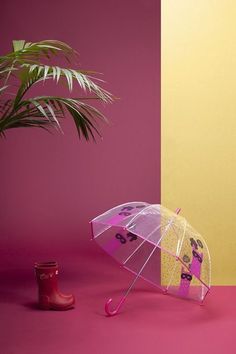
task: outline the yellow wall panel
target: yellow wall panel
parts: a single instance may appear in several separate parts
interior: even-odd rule
[[[203,235],[207,242],[210,250],[212,261],[212,278],[213,284],[231,284],[236,285],[236,0],[162,0],[162,183],[162,204],[173,210],[177,207],[182,207],[182,213],[195,228]]]

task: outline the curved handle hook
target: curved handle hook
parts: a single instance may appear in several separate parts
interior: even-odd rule
[[[106,303],[105,306],[105,311],[108,316],[113,316],[117,314],[121,306],[125,300],[125,297],[123,297],[120,301],[117,306],[114,310],[110,310],[109,307],[113,300],[112,299],[111,297]]]

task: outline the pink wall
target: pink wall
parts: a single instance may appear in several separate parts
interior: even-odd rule
[[[63,125],[65,135],[50,135],[45,132],[36,130],[21,130],[9,131],[7,138],[0,141],[0,159],[1,163],[0,188],[1,211],[0,216],[0,234],[2,250],[10,255],[18,252],[26,255],[41,249],[51,248],[51,244],[58,248],[62,247],[66,250],[89,245],[89,220],[114,205],[133,200],[147,201],[152,203],[160,201],[160,6],[158,0],[115,0],[83,1],[74,0],[48,1],[5,1],[1,6],[1,52],[9,51],[11,39],[26,39],[30,41],[45,39],[58,39],[67,42],[80,52],[80,62],[83,67],[103,72],[107,83],[106,88],[121,99],[103,110],[110,120],[110,126],[102,126],[104,139],[96,144],[79,141],[72,121],[68,118]]]

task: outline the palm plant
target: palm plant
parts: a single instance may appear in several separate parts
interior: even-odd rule
[[[97,73],[95,72],[78,69],[63,67],[56,65],[50,65],[52,58],[66,59],[69,63],[76,62],[77,52],[65,43],[55,40],[46,40],[34,43],[18,40],[13,42],[13,51],[6,55],[0,57],[0,135],[4,136],[7,129],[22,127],[39,127],[47,130],[51,127],[61,130],[60,121],[67,113],[73,118],[79,135],[87,140],[91,138],[95,141],[95,134],[100,135],[97,124],[98,120],[107,121],[104,115],[97,109],[88,103],[90,99],[95,99],[105,103],[109,103],[113,101],[113,96],[99,85],[98,81],[103,82],[103,80],[97,78]],[[70,94],[75,84],[79,86],[81,93],[79,97],[43,96],[30,97],[30,89],[38,84],[43,83],[50,80],[56,83],[65,82]]]

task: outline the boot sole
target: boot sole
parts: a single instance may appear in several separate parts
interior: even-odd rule
[[[70,309],[74,307],[75,303],[75,302],[72,303],[66,306],[60,306],[50,303],[49,299],[48,297],[44,297],[43,301],[40,301],[39,304],[39,308],[43,310],[56,310],[61,311]]]

